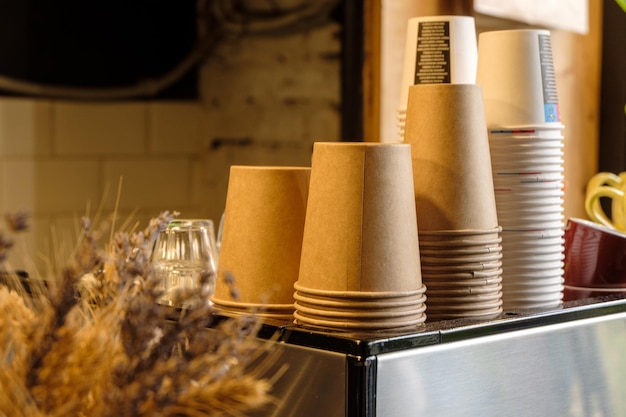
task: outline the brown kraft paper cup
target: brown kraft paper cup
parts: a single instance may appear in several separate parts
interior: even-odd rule
[[[335,291],[386,292],[408,291],[422,288],[420,269],[416,214],[413,193],[413,181],[409,145],[390,143],[357,143],[319,142],[314,145],[310,190],[305,224],[298,284],[305,288]]]
[[[229,287],[225,281],[227,274],[231,274],[234,279],[234,286],[240,297],[238,301],[244,303],[293,304],[293,283],[297,281],[310,175],[310,168],[300,167],[271,167],[231,166],[226,203],[217,280],[214,302],[219,305],[221,299],[233,303]]]
[[[489,147],[483,104],[481,86],[473,84],[429,84],[410,86],[405,137],[405,142],[411,145],[417,218],[420,231],[471,229],[493,229],[498,226]]]

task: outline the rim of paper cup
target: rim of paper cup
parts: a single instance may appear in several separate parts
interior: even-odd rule
[[[522,212],[502,211],[497,214],[504,227],[510,227],[513,222],[519,222],[525,224],[536,224],[548,222],[559,222],[564,223],[565,219],[565,216],[561,210],[557,210],[550,212],[539,212],[539,213],[530,211]],[[560,227],[559,225],[554,227]]]
[[[425,248],[420,246],[420,255],[443,257],[452,257],[470,255],[475,255],[495,253],[502,253],[502,248],[501,244],[496,244],[487,246],[481,245],[476,247],[460,248],[437,247],[437,249]]]
[[[523,240],[527,240],[529,241],[533,239],[538,240],[556,238],[564,238],[564,228],[558,228],[553,228],[538,230],[520,230],[504,229],[501,233],[502,238],[504,242],[510,241],[512,239]],[[538,244],[541,244],[541,242],[534,242]]]
[[[506,171],[494,169],[493,176],[494,187],[501,185],[514,185],[516,186],[528,184],[534,185],[535,184],[549,186],[563,184],[554,184],[557,183],[562,183],[564,180],[564,176],[561,172],[553,171],[537,171],[530,169],[526,170],[526,169],[517,170],[510,166]]]
[[[514,250],[506,251],[504,259],[503,264],[506,264],[509,268],[517,266],[516,263],[521,263],[521,265],[525,267],[530,266],[527,264],[548,263],[558,261],[563,261],[565,256],[563,252],[554,252],[541,254],[537,254],[529,255],[527,252],[519,253]]]
[[[503,150],[510,149],[514,152],[518,152],[522,150],[547,149],[565,149],[565,144],[564,137],[552,138],[549,139],[530,136],[489,136],[489,147],[491,152],[494,149],[500,148]]]
[[[533,144],[520,144],[514,145],[507,143],[500,145],[491,145],[489,149],[490,155],[492,162],[499,163],[497,162],[504,163],[511,161],[521,161],[534,157],[552,157],[561,158],[564,162],[565,154],[564,145],[560,142],[558,146],[536,146]]]
[[[519,201],[501,200],[497,201],[497,206],[500,207],[513,208],[519,211],[549,212],[559,210],[564,211],[564,199],[561,197],[542,197],[535,199],[519,199]]]
[[[564,181],[521,181],[515,182],[511,181],[507,182],[494,180],[494,194],[496,201],[496,206],[498,201],[516,201],[516,199],[524,198],[523,193],[530,191],[535,192],[543,192],[543,195],[535,195],[535,197],[556,197],[563,189],[564,185]]]
[[[426,272],[422,274],[425,285],[428,287],[429,283],[438,282],[462,281],[478,279],[482,280],[487,279],[501,279],[503,268],[496,269],[485,271],[457,272],[434,272],[432,273]]]
[[[503,280],[502,274],[489,277],[480,277],[476,278],[472,277],[467,277],[461,278],[452,276],[436,278],[429,280],[428,287],[429,290],[434,289],[460,288],[471,287],[480,287],[501,284]]]
[[[487,240],[476,240],[460,239],[446,240],[426,241],[421,238],[419,242],[420,250],[425,249],[436,249],[450,247],[458,248],[465,247],[474,247],[479,246],[479,247],[496,245],[497,244],[501,244],[502,240],[501,235],[496,238]]]
[[[377,330],[398,328],[414,326],[425,322],[427,314],[423,313],[410,320],[402,321],[369,322],[359,321],[353,322],[326,320],[322,320],[311,318],[296,311],[294,311],[294,317],[298,323],[311,325],[325,328],[336,329],[367,330]]]
[[[565,152],[564,147],[544,148],[536,148],[512,146],[491,146],[489,149],[489,155],[491,156],[492,164],[505,163],[505,164],[516,163],[520,163],[539,162],[552,164],[556,162],[560,163],[564,162]]]
[[[469,254],[471,253],[452,253],[445,251],[439,251],[437,254],[427,250],[420,252],[420,261],[426,264],[437,265],[443,263],[450,263],[454,264],[456,263],[481,262],[499,260],[502,258],[502,250],[495,250],[487,252]]]
[[[564,261],[534,262],[531,263],[528,259],[524,260],[519,259],[509,262],[503,262],[503,268],[506,272],[507,276],[515,276],[519,278],[523,276],[533,276],[538,278],[545,277],[554,276],[556,270],[564,269]],[[559,275],[562,276],[563,272]]]
[[[565,202],[563,190],[550,190],[547,192],[543,191],[537,192],[528,192],[524,190],[517,190],[513,193],[508,194],[504,193],[497,196],[499,197],[496,201],[496,205],[515,205],[515,207],[522,206],[528,207],[549,206],[562,206]]]
[[[502,297],[495,302],[475,303],[466,303],[452,304],[448,303],[436,304],[430,303],[428,306],[429,315],[435,314],[443,312],[448,313],[457,313],[484,312],[497,309],[502,307],[504,303]]]
[[[533,302],[526,300],[517,300],[511,299],[503,300],[505,309],[508,310],[516,309],[521,310],[528,309],[526,310],[539,309],[553,309],[562,306],[562,295],[559,300],[555,300],[547,302]]]
[[[299,310],[294,310],[294,315],[298,314],[307,318],[308,319],[313,319],[319,321],[326,321],[336,323],[342,323],[358,325],[365,324],[374,327],[378,325],[391,324],[410,321],[421,318],[425,313],[426,309],[423,311],[405,316],[384,318],[385,317],[372,318],[358,317],[354,316],[350,317],[335,317],[323,316],[313,313],[309,313]]]
[[[554,173],[564,172],[563,166],[564,160],[562,156],[547,156],[544,158],[518,158],[514,155],[509,155],[507,160],[496,155],[493,155],[491,161],[492,170],[497,173],[506,172],[511,172],[515,173],[519,172],[540,173],[548,172],[551,176]],[[547,159],[542,162],[541,159]]]
[[[444,273],[465,272],[472,273],[484,271],[493,271],[501,268],[503,263],[501,259],[497,260],[497,261],[481,262],[462,264],[444,264],[435,266],[422,264],[421,268],[422,270],[422,275],[430,273]]]
[[[543,154],[536,152],[515,153],[512,151],[508,153],[497,151],[491,151],[490,154],[492,165],[495,169],[500,169],[510,167],[536,167],[544,166],[552,172],[563,165],[564,165],[564,152],[560,150],[560,153],[554,152],[550,154],[547,152]]]
[[[564,268],[550,268],[552,269],[536,271],[538,270],[531,271],[517,272],[513,271],[507,272],[507,282],[514,282],[520,285],[527,282],[530,283],[543,282],[543,283],[556,281],[564,276]]]
[[[547,206],[543,206],[520,208],[515,211],[513,210],[505,210],[503,206],[498,212],[499,219],[502,218],[530,219],[531,218],[539,219],[543,221],[556,219],[564,221],[565,220],[564,209],[562,205],[554,206]],[[510,225],[505,223],[505,226]]]
[[[444,15],[420,16],[411,17],[407,20],[410,22],[437,22],[444,21],[448,22],[456,20],[457,21],[461,20],[468,22],[473,22],[475,18],[471,16],[467,16],[448,14],[442,14]]]
[[[521,143],[513,144],[508,142],[500,144],[491,143],[489,149],[492,160],[499,161],[516,160],[522,158],[537,156],[548,156],[565,157],[564,142],[557,142],[553,144],[547,143],[540,145],[529,143]]]
[[[505,280],[503,283],[503,291],[514,293],[520,292],[525,293],[533,293],[535,292],[540,294],[557,291],[562,291],[565,279],[562,276],[549,278],[542,278],[518,280]]]
[[[506,226],[507,230],[526,230],[530,231],[544,229],[549,228],[553,228],[562,227],[564,224],[564,220],[553,220],[551,221],[547,220],[543,221],[537,220],[532,220],[529,218],[523,219],[513,219],[503,218],[501,223]]]
[[[505,209],[512,212],[520,212],[523,216],[528,213],[541,214],[545,214],[549,213],[553,214],[558,212],[563,214],[564,210],[564,199],[560,197],[542,197],[538,198],[519,199],[519,201],[512,199],[501,199],[496,202],[498,213],[499,214]]]
[[[509,286],[503,286],[503,292],[510,295],[523,294],[535,295],[552,294],[558,292],[562,292],[564,288],[564,284],[542,285],[538,284],[534,285],[528,285],[521,287],[512,284]]]
[[[564,124],[557,122],[552,122],[550,123],[543,123],[539,124],[535,123],[524,124],[508,125],[489,125],[487,126],[490,133],[496,130],[504,131],[508,130],[517,131],[526,131],[530,130],[539,131],[547,131],[562,130],[565,128]]]
[[[500,135],[488,134],[488,141],[490,150],[495,147],[512,147],[513,150],[526,147],[537,148],[541,148],[545,147],[550,148],[554,147],[563,148],[565,147],[565,140],[564,136],[547,137],[530,135]]]
[[[442,291],[451,290],[470,289],[491,288],[494,286],[502,286],[503,279],[502,276],[498,277],[479,279],[442,280],[429,282],[429,291]]]
[[[439,265],[448,265],[484,263],[501,260],[503,256],[502,252],[491,252],[486,254],[482,254],[457,256],[431,256],[420,253],[420,261],[422,265],[438,266]]]
[[[504,290],[503,289],[502,281],[497,283],[480,286],[459,286],[457,287],[453,286],[442,288],[429,288],[428,293],[429,298],[434,296],[447,295],[453,295],[451,296],[460,295],[494,294],[492,293],[497,292]]]
[[[518,238],[507,241],[506,246],[509,249],[515,252],[528,253],[532,253],[532,249],[538,249],[541,253],[545,253],[548,251],[562,251],[564,247],[565,242],[564,238],[542,239],[530,239]]]
[[[516,280],[508,280],[503,284],[503,288],[508,286],[521,287],[540,287],[551,286],[564,285],[565,280],[562,274],[560,275],[555,274],[554,276],[547,278],[536,278]]]
[[[564,268],[553,268],[545,271],[524,272],[514,275],[518,278],[513,280],[514,276],[507,277],[509,282],[513,283],[516,285],[553,285],[565,283],[564,273]]]
[[[245,316],[252,316],[257,317],[263,319],[269,319],[279,321],[289,321],[293,319],[293,310],[288,313],[281,314],[279,313],[264,313],[245,311],[237,311],[222,309],[217,308],[217,313],[224,316],[234,318]]]
[[[312,296],[296,291],[293,296],[295,301],[300,301],[309,304],[314,304],[325,307],[333,308],[333,307],[349,309],[372,308],[387,308],[411,306],[417,304],[424,303],[426,299],[426,293],[421,293],[414,297],[406,297],[398,299],[384,299],[387,301],[381,301],[368,299],[355,301],[350,300],[316,296]]]
[[[519,191],[528,191],[526,190],[538,191],[540,190],[548,192],[554,191],[556,192],[562,190],[564,185],[562,181],[558,181],[532,182],[528,182],[510,183],[506,184],[502,183],[498,183],[494,180],[494,192],[511,192],[514,197]],[[496,197],[496,203],[497,201],[497,195]]]
[[[402,298],[408,296],[420,294],[426,292],[426,288],[422,283],[420,288],[414,290],[404,291],[367,292],[363,291],[345,291],[325,290],[317,289],[301,286],[298,281],[294,283],[294,289],[302,293],[338,298],[374,299],[379,298]]]
[[[220,299],[213,296],[210,300],[216,305],[239,309],[247,309],[270,310],[293,310],[293,303],[285,304],[259,303],[235,302],[237,301],[226,300]]]
[[[427,307],[425,303],[416,304],[413,309],[401,310],[360,310],[356,309],[344,310],[319,310],[314,307],[308,306],[296,301],[295,304],[295,310],[305,314],[333,319],[365,319],[369,320],[382,319],[390,319],[416,315],[425,312]]]
[[[495,309],[491,309],[487,311],[467,312],[465,314],[461,313],[444,312],[440,313],[428,313],[428,321],[431,322],[443,320],[461,319],[484,320],[496,318],[502,314],[504,310],[501,306]]]
[[[551,246],[546,246],[538,248],[536,246],[528,245],[519,245],[511,244],[507,245],[506,252],[506,257],[518,257],[532,259],[536,256],[555,255],[564,252],[564,244],[560,244]]]
[[[447,295],[429,295],[428,300],[429,306],[436,305],[444,305],[448,304],[452,305],[467,304],[473,304],[471,305],[486,303],[492,303],[500,302],[503,296],[502,287],[491,292],[480,294],[463,294],[449,293]]]
[[[498,160],[504,159],[504,160],[533,157],[564,157],[564,142],[557,142],[552,146],[536,146],[533,144],[523,144],[525,143],[497,145],[492,143],[490,146],[490,156]]]
[[[556,143],[564,144],[565,138],[563,134],[554,134],[554,135],[542,133],[537,134],[533,133],[503,134],[493,133],[489,132],[487,136],[489,141],[490,147],[496,144],[509,144],[514,146],[529,143],[539,146],[544,145],[550,146]]]
[[[515,230],[504,228],[501,233],[501,237],[506,241],[506,239],[521,239],[519,238],[528,239],[541,239],[562,238],[564,235],[565,227],[557,227],[553,228],[549,228],[534,230]]]
[[[453,304],[448,302],[436,303],[429,300],[427,309],[432,312],[439,310],[443,310],[447,312],[458,312],[481,311],[497,308],[503,306],[503,299],[499,297],[496,301],[480,302],[473,302],[461,303]]]
[[[523,189],[510,190],[507,192],[502,192],[496,195],[496,204],[500,201],[514,201],[517,199],[530,200],[542,198],[549,198],[564,197],[565,193],[564,193],[563,189],[551,189],[541,190],[525,189],[521,188]]]
[[[359,329],[358,328],[350,329],[352,328],[332,327],[312,324],[299,321],[294,316],[292,323],[306,329],[310,329],[319,331],[330,332],[361,333],[368,333],[373,332],[378,335],[387,333],[396,335],[399,332],[414,332],[423,327],[426,319],[426,315],[424,312],[424,320],[418,323],[405,326],[397,326],[385,328]]]
[[[422,272],[422,278],[426,277],[430,280],[435,280],[446,279],[444,280],[457,279],[461,280],[468,279],[478,279],[498,277],[502,274],[503,267],[499,265],[499,267],[482,270],[460,271],[456,271],[434,270],[430,271],[426,270]],[[424,286],[428,286],[428,282],[424,282]],[[500,260],[499,264],[502,264]]]
[[[533,176],[533,175],[548,176],[555,180],[563,180],[563,178],[559,178],[559,174],[563,175],[564,169],[562,162],[549,164],[544,164],[526,163],[522,162],[518,163],[509,162],[501,163],[494,162],[492,164],[492,169],[494,182],[498,179],[505,179],[510,176],[517,180],[516,176],[524,175]],[[541,181],[546,181],[543,179],[538,179]]]
[[[469,235],[474,236],[478,236],[488,234],[495,234],[501,232],[501,226],[497,226],[490,229],[466,229],[444,230],[419,230],[419,234],[427,237],[432,236],[436,237],[437,236],[467,236]]]
[[[501,283],[504,278],[502,274],[503,268],[493,272],[478,276],[476,274],[468,273],[449,273],[425,274],[425,282],[428,289],[437,289],[454,287],[456,288],[470,286],[482,286]]]
[[[503,241],[505,244],[512,241],[523,242],[531,242],[534,244],[551,244],[557,241],[564,238],[564,227],[556,227],[558,228],[553,228],[529,231],[511,230],[504,229],[501,234]]]

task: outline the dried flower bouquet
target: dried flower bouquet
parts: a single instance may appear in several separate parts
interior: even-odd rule
[[[241,416],[271,404],[271,381],[263,379],[266,345],[256,337],[259,325],[254,317],[226,320],[212,330],[206,329],[214,318],[207,302],[198,302],[172,320],[167,310],[156,302],[161,293],[150,269],[149,257],[155,237],[177,213],[164,212],[140,232],[116,232],[104,248],[98,247],[104,231],[94,229],[88,219],[84,219],[77,251],[58,278],[46,281],[29,280],[29,295],[15,273],[4,273],[4,285],[0,285],[0,415],[13,417],[60,416]],[[7,217],[10,231],[17,232],[26,228],[26,215]],[[12,243],[10,236],[2,231],[0,235],[0,261],[4,258]],[[198,294],[189,294],[197,300],[204,294]]]

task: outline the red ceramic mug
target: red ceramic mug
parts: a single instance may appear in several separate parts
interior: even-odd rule
[[[583,219],[570,218],[567,223],[564,235],[565,239],[564,250],[564,283],[566,287],[580,287],[588,289],[614,289],[618,292],[626,290],[626,233],[613,230],[603,225]]]

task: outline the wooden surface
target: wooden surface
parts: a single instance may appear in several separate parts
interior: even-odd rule
[[[602,1],[589,0],[589,32],[586,36],[563,31],[552,31],[553,55],[557,80],[562,121],[565,126],[565,216],[587,218],[584,208],[585,191],[587,182],[598,170],[599,118],[601,43],[602,22]]]

